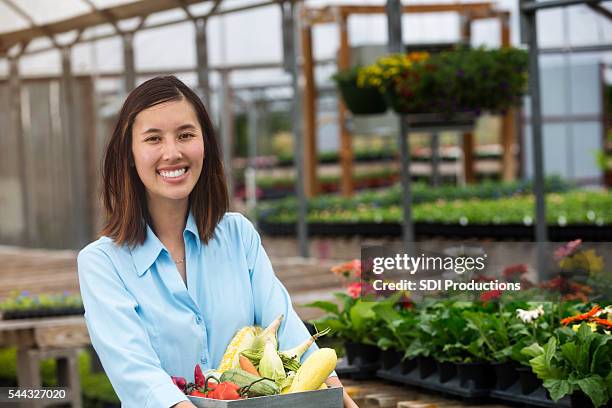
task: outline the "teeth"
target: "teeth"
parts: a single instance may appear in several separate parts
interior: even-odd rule
[[[159,171],[159,174],[164,177],[170,178],[174,178],[178,177],[182,175],[187,171],[185,170],[187,169],[183,168],[182,169],[170,171],[167,171],[163,170]]]

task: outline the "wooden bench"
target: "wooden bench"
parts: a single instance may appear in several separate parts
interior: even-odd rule
[[[79,375],[78,353],[81,348],[89,345],[90,341],[84,319],[79,317],[65,317],[38,319],[29,319],[0,321],[0,347],[17,347],[17,379],[19,388],[40,388],[42,384],[40,372],[40,361],[51,358],[56,360],[57,387],[67,387],[69,391],[66,398],[46,401],[38,400],[22,404],[22,406],[36,408],[62,403],[67,403],[74,408],[82,408],[82,402]]]

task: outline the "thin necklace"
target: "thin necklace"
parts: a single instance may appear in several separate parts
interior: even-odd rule
[[[178,260],[174,260],[176,264],[177,265],[181,264],[185,262],[185,258],[183,257],[182,259]]]

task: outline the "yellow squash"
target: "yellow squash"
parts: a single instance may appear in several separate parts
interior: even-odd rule
[[[335,350],[328,348],[322,348],[312,353],[303,363],[296,373],[289,391],[290,393],[317,390],[335,369],[337,362],[337,356]]]

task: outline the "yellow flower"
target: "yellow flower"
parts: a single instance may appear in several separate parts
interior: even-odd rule
[[[595,332],[597,329],[597,324],[594,322],[589,322],[591,323],[586,323],[590,328],[592,332]],[[572,325],[572,329],[574,332],[578,332],[580,325],[578,324],[574,324],[576,325]]]

